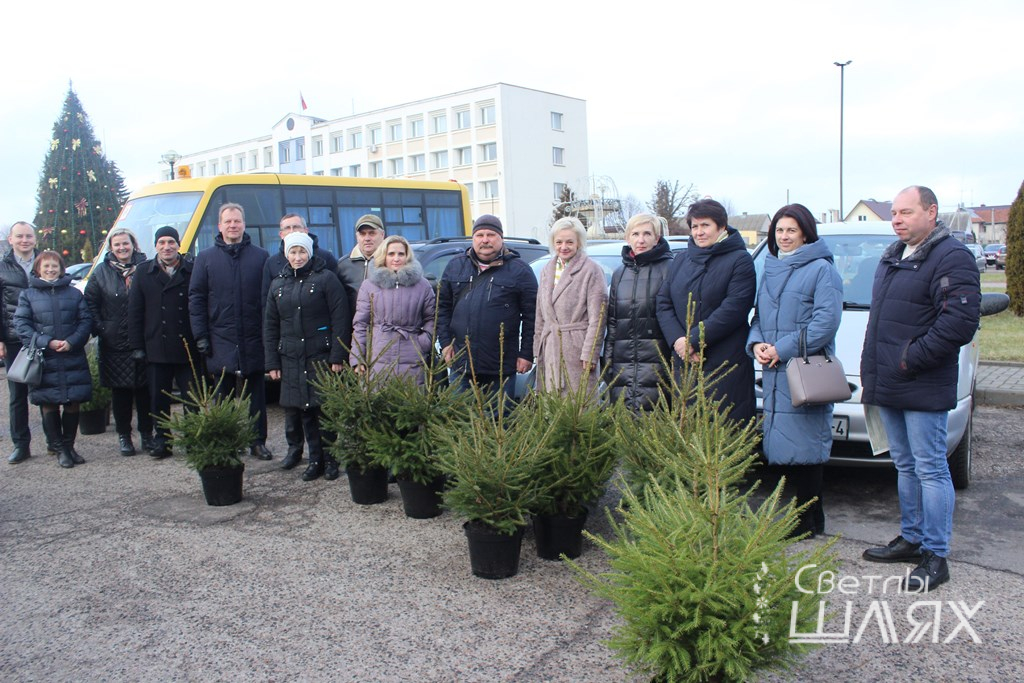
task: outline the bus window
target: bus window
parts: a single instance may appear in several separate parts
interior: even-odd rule
[[[183,236],[202,197],[202,192],[181,192],[131,199],[122,209],[115,226],[128,228],[135,234],[144,251],[153,244],[155,231],[159,228],[168,225],[175,228]]]

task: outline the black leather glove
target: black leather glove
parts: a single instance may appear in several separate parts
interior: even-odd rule
[[[146,357],[145,350],[137,349],[132,352],[132,356],[131,356],[134,361],[141,362],[145,362]]]
[[[211,354],[211,348],[209,340],[206,338],[201,338],[196,341],[196,347],[199,352],[203,355],[208,356]]]

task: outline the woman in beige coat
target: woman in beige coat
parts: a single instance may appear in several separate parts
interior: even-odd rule
[[[607,286],[603,269],[585,253],[587,232],[577,218],[567,217],[556,221],[551,230],[550,241],[553,257],[541,271],[537,301],[534,351],[537,361],[537,385],[539,390],[565,394],[578,388],[584,380],[591,393],[596,390],[607,300]]]

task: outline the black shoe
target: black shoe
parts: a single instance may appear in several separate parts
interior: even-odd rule
[[[132,441],[130,434],[118,434],[120,454],[123,456],[132,456],[136,455],[136,450]]]
[[[916,562],[922,559],[920,543],[915,544],[906,541],[902,536],[898,536],[885,547],[875,547],[865,550],[862,556],[865,560],[876,562],[890,563],[897,562]]]
[[[902,587],[905,592],[916,593],[927,592],[950,580],[950,575],[946,558],[937,556],[932,551],[924,550],[920,562],[905,581]]]
[[[24,461],[31,457],[29,447],[17,446],[13,452],[9,455],[8,462],[11,464],[16,464]]]
[[[290,449],[281,463],[281,469],[286,470],[294,469],[302,460],[302,451],[297,449]]]
[[[333,457],[328,459],[325,466],[324,479],[331,481],[336,480],[340,475],[339,466],[336,460]]]
[[[323,476],[325,471],[323,461],[319,462],[310,462],[306,469],[302,475],[302,481],[312,481],[318,479]]]
[[[263,444],[253,444],[250,448],[250,455],[255,458],[261,460],[268,461],[272,459],[272,452]]]
[[[154,445],[154,447],[150,453],[151,457],[158,460],[172,456],[172,449],[165,443],[159,443]]]
[[[47,451],[47,455],[53,456],[57,456],[59,453],[59,446],[56,446],[48,441],[46,447]]]
[[[157,441],[152,433],[140,433],[142,451],[151,452],[157,448]]]
[[[72,457],[70,450],[63,446],[58,452],[58,464],[63,468],[70,468],[74,467],[75,463]]]
[[[67,450],[74,464],[78,465],[87,463],[86,461],[75,449],[73,444],[66,447],[66,451]]]

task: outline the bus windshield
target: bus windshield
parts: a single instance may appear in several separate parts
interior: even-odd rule
[[[140,247],[148,256],[153,257],[154,233],[162,226],[172,226],[182,238],[203,195],[203,192],[179,192],[135,198],[126,203],[114,227],[125,227],[131,230],[137,238]]]

